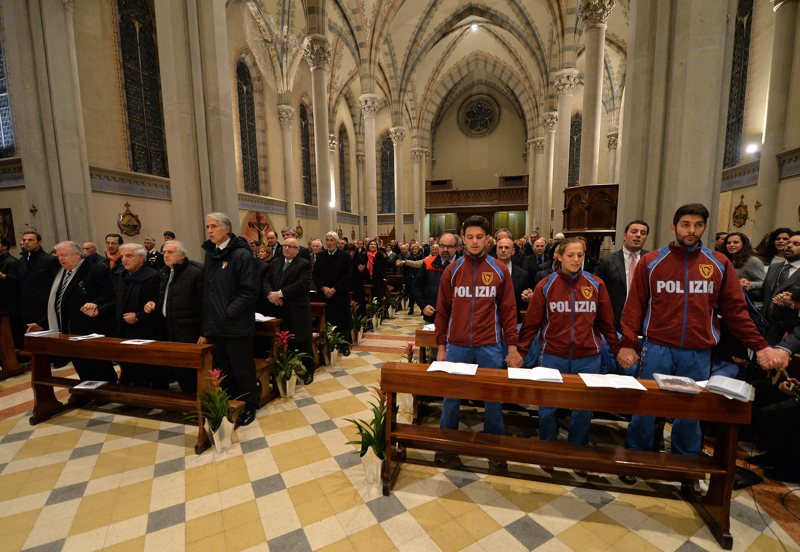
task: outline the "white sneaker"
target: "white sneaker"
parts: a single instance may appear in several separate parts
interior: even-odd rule
[[[698,489],[701,495],[701,496],[705,496],[708,492],[709,486],[706,480],[702,479],[704,480],[698,480]]]

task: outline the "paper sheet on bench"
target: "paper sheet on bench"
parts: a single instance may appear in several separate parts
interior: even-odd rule
[[[266,316],[256,312],[255,315],[255,321],[260,322],[264,322],[275,319],[275,317],[270,316]]]
[[[597,387],[623,389],[629,389],[646,391],[647,389],[639,382],[631,376],[626,376],[614,374],[579,374],[587,387]]]
[[[101,338],[105,337],[105,336],[101,334],[93,333],[94,334],[90,334],[82,336],[74,336],[69,338],[69,340],[74,341],[78,341],[92,339]]]
[[[434,371],[443,371],[451,374],[475,376],[478,366],[477,364],[456,363],[444,361],[435,361],[430,366],[427,371],[431,372]]]
[[[74,389],[95,389],[107,383],[106,381],[84,381],[74,387]]]
[[[156,342],[155,341],[157,340],[134,339],[130,340],[127,340],[120,343],[121,344],[139,345]]]
[[[563,383],[563,379],[560,372],[557,369],[541,367],[536,367],[531,369],[519,368],[508,368],[508,379],[525,380],[547,382]]]
[[[60,334],[60,330],[40,330],[42,331],[29,332],[25,335],[30,336],[39,336],[56,335]]]
[[[422,330],[425,331],[435,331],[435,324],[427,324],[423,326]]]

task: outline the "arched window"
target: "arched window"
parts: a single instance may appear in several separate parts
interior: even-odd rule
[[[2,38],[0,35],[0,158],[5,158],[14,157],[16,153],[10,98],[8,87],[7,74],[5,64],[5,54],[2,42]]]
[[[312,181],[312,174],[310,125],[308,111],[305,104],[301,103],[299,108],[300,116],[301,157],[302,167],[303,202],[307,204],[312,205],[316,203],[316,196],[314,187]]]
[[[394,179],[394,159],[393,142],[391,138],[387,136],[381,141],[380,164],[382,189],[381,194],[381,213],[393,213],[395,209]]]
[[[724,158],[723,168],[735,166],[740,162],[746,104],[747,80],[749,64],[753,8],[754,0],[739,0],[734,41],[732,66]]]
[[[343,124],[340,128],[338,140],[339,146],[339,156],[340,188],[339,192],[340,200],[340,209],[345,212],[351,212],[350,177],[349,154],[349,141],[346,129]]]
[[[132,160],[133,171],[167,177],[168,172],[160,93],[160,82],[155,32],[150,11],[145,0],[119,0],[119,14],[120,40],[123,70],[125,94]]]
[[[575,117],[572,121],[570,127],[569,171],[568,174],[568,186],[573,186],[578,184],[579,180],[580,158],[581,141],[582,121],[580,117]]]
[[[242,172],[245,192],[255,194],[260,194],[258,163],[257,140],[253,84],[250,72],[244,62],[239,61],[236,68],[240,135]]]

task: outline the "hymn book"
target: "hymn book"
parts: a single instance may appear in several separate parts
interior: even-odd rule
[[[536,367],[531,369],[523,368],[508,368],[508,379],[524,380],[544,382],[563,383],[563,379],[561,374],[557,369],[541,367]]]
[[[646,391],[647,389],[639,382],[631,376],[626,376],[614,374],[589,374],[581,373],[580,376],[587,387],[613,388],[620,389],[628,389]]]
[[[456,363],[444,361],[434,361],[427,370],[428,372],[441,371],[452,374],[474,376],[477,371],[478,365],[476,364]]]
[[[698,394],[702,390],[692,378],[660,374],[657,373],[653,375],[654,379],[662,390],[666,390],[694,394]]]
[[[744,402],[748,402],[754,400],[755,388],[749,384],[743,381],[723,376],[711,376],[706,384],[705,389],[710,392],[722,395],[730,399],[735,399]]]

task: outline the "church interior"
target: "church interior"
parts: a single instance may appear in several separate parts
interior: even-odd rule
[[[800,8],[798,0],[281,0],[0,0],[0,234],[19,258],[23,232],[39,232],[45,251],[66,240],[103,244],[106,234],[124,234],[127,244],[173,232],[186,246],[189,258],[203,262],[206,213],[226,212],[237,235],[266,244],[266,233],[294,227],[301,245],[332,231],[351,242],[367,237],[420,243],[458,229],[467,217],[480,213],[495,229],[507,228],[515,239],[531,234],[585,236],[595,257],[620,249],[625,223],[638,219],[649,222],[648,250],[669,244],[673,213],[681,204],[703,203],[711,213],[703,243],[712,248],[716,232],[743,232],[756,244],[777,227],[800,228]],[[544,471],[540,466],[513,463],[500,475],[485,458],[466,458],[458,469],[434,465],[432,452],[410,451],[388,498],[365,479],[348,419],[368,417],[383,363],[401,360],[423,319],[399,313],[289,398],[275,399],[259,410],[256,423],[237,429],[230,452],[194,454],[197,429],[178,414],[101,404],[30,425],[34,402],[29,373],[0,381],[0,551],[40,550],[419,551],[695,551],[721,549],[704,521],[672,483],[642,479],[631,489],[611,475]],[[735,551],[800,550],[799,485],[768,481],[732,495],[730,518]],[[613,418],[592,425],[592,442],[621,446],[625,425]],[[506,412],[507,426],[517,436],[531,435],[528,410]],[[463,408],[460,428],[482,431],[481,408]],[[423,423],[438,425],[436,406]],[[77,378],[69,364],[56,372]]]

